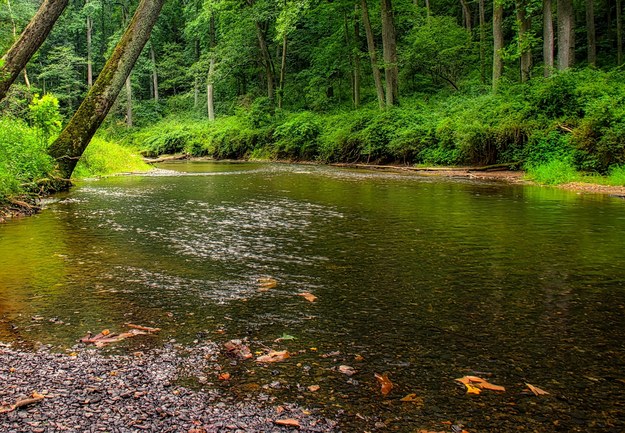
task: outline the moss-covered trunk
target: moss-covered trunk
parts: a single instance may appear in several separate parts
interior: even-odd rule
[[[56,21],[68,4],[68,0],[45,0],[42,4],[37,12],[19,38],[2,58],[4,62],[0,69],[0,101],[4,99],[10,87],[33,55],[45,40]]]
[[[148,39],[165,0],[142,0],[124,34],[92,87],[75,114],[56,140],[51,146],[49,151],[50,155],[56,159],[58,173],[61,177],[69,178],[82,154],[93,136],[105,118],[118,95]]]

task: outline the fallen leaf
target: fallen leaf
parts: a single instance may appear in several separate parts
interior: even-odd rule
[[[230,373],[226,372],[225,372],[218,374],[218,379],[223,381],[227,381],[231,378]]]
[[[304,297],[307,301],[312,302],[316,302],[314,301],[318,298],[316,296],[308,292],[303,292],[298,295]]]
[[[267,355],[259,356],[256,360],[256,362],[265,363],[282,362],[290,357],[288,350],[280,351],[275,351],[271,350]]]
[[[267,291],[277,286],[277,280],[274,279],[269,277],[258,278],[258,290],[262,292]]]
[[[345,365],[341,365],[338,367],[338,371],[348,376],[351,376],[355,374],[357,372],[356,371],[353,367]]]
[[[297,338],[293,336],[285,333],[282,333],[284,334],[280,337],[274,340],[274,342],[280,342],[286,340],[294,340]]]
[[[381,392],[383,396],[384,396],[388,395],[391,391],[393,387],[393,384],[388,377],[386,373],[382,374],[374,373],[375,378],[377,379],[381,386]]]
[[[156,328],[139,325],[134,324],[130,323],[126,323],[125,325],[130,328],[136,329],[150,333],[157,333],[161,330],[160,328]]]
[[[549,395],[549,393],[539,388],[528,383],[525,383],[525,384],[532,393],[537,396],[544,395]]]
[[[110,334],[110,330],[106,329],[104,330],[100,333],[104,336],[108,336]]]
[[[277,406],[276,408],[276,412],[279,414],[283,413],[285,409],[284,406]]]
[[[193,428],[189,430],[188,429],[188,433],[207,433],[207,431],[206,430],[202,428],[196,429],[197,428]]]
[[[300,425],[299,421],[295,419],[289,418],[290,419],[285,419],[275,420],[274,423],[278,425],[294,427],[300,427]]]
[[[248,346],[246,346],[241,340],[235,339],[237,340],[231,340],[223,344],[227,351],[226,354],[232,357],[237,357],[241,359],[249,359],[253,357],[253,356]]]
[[[405,402],[410,402],[423,404],[423,399],[422,397],[418,397],[415,393],[411,393],[400,399],[400,401]]]
[[[320,388],[320,386],[318,385],[311,385],[308,387],[309,391],[314,392],[318,391]]]
[[[479,377],[475,376],[465,376],[455,380],[459,382],[464,384],[467,388],[467,393],[474,394],[480,394],[479,390],[489,390],[501,392],[505,392],[505,387],[493,384]],[[478,390],[476,393],[476,389]]]
[[[364,361],[364,357],[358,354],[354,356],[354,361],[359,362]]]

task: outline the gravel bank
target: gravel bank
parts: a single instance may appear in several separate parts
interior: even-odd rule
[[[245,399],[224,398],[217,386],[210,386],[210,382],[218,382],[215,361],[219,348],[211,343],[194,348],[171,347],[126,355],[103,355],[94,350],[81,350],[77,353],[67,354],[52,353],[44,349],[37,352],[16,351],[4,345],[0,345],[0,413],[0,432],[15,432],[165,432],[207,433],[216,432],[280,432],[297,430],[303,432],[327,432],[338,431],[336,423],[315,412],[307,411],[293,404],[273,405],[269,396],[261,394]],[[186,377],[200,378],[200,382],[206,382],[206,390],[193,390],[177,384],[177,380]],[[46,397],[12,411],[10,406],[33,397],[33,392],[36,397]],[[279,425],[275,422],[288,419],[297,420],[299,428]]]

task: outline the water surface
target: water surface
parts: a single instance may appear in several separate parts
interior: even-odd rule
[[[236,398],[263,397],[275,402],[294,401],[340,414],[345,431],[390,431],[451,430],[447,422],[464,425],[469,432],[552,431],[625,431],[625,200],[542,188],[309,166],[250,163],[169,163],[157,174],[84,181],[37,216],[0,225],[0,341],[17,341],[27,347],[50,343],[57,350],[69,350],[86,331],[122,330],[126,321],[163,328],[158,337],[132,339],[117,346],[120,351],[174,342],[192,346],[195,341],[246,338],[252,350],[288,349],[294,356],[287,362],[260,368],[251,362],[223,365],[234,377],[228,384],[207,385],[188,380],[193,387],[221,387]],[[467,394],[453,379],[475,373],[507,388],[506,393]],[[373,373],[387,373],[396,386],[387,397],[382,397]],[[278,286],[264,293],[258,290],[257,279],[275,277]],[[541,398],[524,394],[526,381],[551,393]],[[358,373],[349,378],[336,370],[341,365],[351,365]],[[311,292],[319,298],[311,304],[297,294]],[[417,394],[417,402],[398,401],[409,393]],[[274,343],[283,333],[297,338]],[[321,389],[313,393],[306,388],[315,384]]]

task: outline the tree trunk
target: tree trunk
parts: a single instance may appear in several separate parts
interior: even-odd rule
[[[282,46],[281,61],[280,73],[279,82],[278,107],[278,108],[282,108],[283,104],[284,92],[285,79],[286,73],[286,67],[287,45],[287,37],[286,32],[283,36]]]
[[[529,18],[527,18],[526,7],[526,1],[522,0],[517,0],[516,5],[517,19],[519,28],[518,31],[518,39],[520,54],[520,70],[521,82],[527,82],[530,78],[532,63],[532,57],[531,48],[528,43],[527,37],[531,26],[531,22]]]
[[[544,73],[544,77],[550,77],[554,69],[554,54],[555,46],[553,22],[552,0],[543,0],[543,51]]]
[[[358,6],[356,3],[354,10],[354,31],[355,45],[356,49],[353,57],[354,59],[354,107],[359,109],[361,96],[360,95],[360,89],[361,81],[360,76],[361,72],[360,59],[360,40],[359,25],[357,17],[358,17]]]
[[[558,42],[558,70],[564,70],[572,67],[575,61],[575,43],[574,20],[574,12],[572,0],[557,0]]]
[[[472,30],[472,15],[471,10],[467,2],[467,0],[460,0],[463,12],[463,14],[465,27],[470,33]]]
[[[93,22],[91,16],[87,16],[86,21],[86,38],[87,48],[86,46],[87,52],[87,80],[88,88],[91,88],[93,84],[92,50],[92,36]],[[90,1],[86,0],[86,4]]]
[[[503,74],[503,65],[502,50],[504,46],[503,23],[503,6],[500,0],[494,0],[493,21],[493,37],[494,41],[493,54],[493,67],[492,84],[495,90]]]
[[[132,128],[133,124],[133,120],[132,97],[132,90],[131,79],[130,74],[126,79],[125,83],[126,95],[126,122],[127,128]]]
[[[366,0],[361,0],[361,6],[363,22],[363,25],[365,29],[368,49],[371,65],[378,100],[380,109],[384,109],[385,101],[384,89],[382,84],[381,73],[378,65],[377,56],[373,34],[370,22]]]
[[[12,24],[13,41],[14,43],[18,40],[17,34],[17,30],[15,20],[11,6],[11,4],[10,0],[7,0],[7,5],[10,17]],[[30,89],[30,83],[26,67],[25,66],[22,72],[23,72],[23,76],[25,84],[28,89]]]
[[[485,0],[479,0],[479,15],[480,37],[480,69],[481,79],[482,83],[486,83],[486,46],[486,35],[485,12]]]
[[[158,75],[155,54],[152,43],[150,45],[150,56],[152,65],[152,75],[153,95],[154,101],[158,103],[159,98]]]
[[[425,4],[427,17],[429,21],[429,19],[431,15],[430,5],[430,1],[429,0],[425,0]]]
[[[399,102],[398,85],[398,74],[397,51],[396,34],[393,16],[393,12],[391,0],[381,0],[382,34],[383,52],[385,72],[386,96],[386,105],[391,106],[395,105]]]
[[[255,22],[257,37],[262,58],[265,69],[265,76],[267,84],[267,94],[268,98],[272,101],[274,100],[274,68],[270,52],[269,51],[265,36],[265,32],[262,27],[261,22]]]
[[[67,5],[69,0],[45,0],[42,4],[37,12],[19,38],[12,46],[3,58],[4,62],[0,68],[0,101],[5,98],[9,88],[26,65],[32,56],[46,39],[54,24]]]
[[[622,0],[616,0],[616,15],[617,41],[617,64],[620,66],[623,62],[623,52],[622,17]]]
[[[57,162],[57,170],[59,175],[64,178],[69,178],[89,142],[105,118],[118,95],[148,39],[165,0],[142,0],[124,34],[118,43],[103,69],[77,111],[55,141],[50,146],[49,153]]]
[[[595,28],[594,5],[594,0],[586,0],[586,18],[587,40],[587,49],[588,65],[595,67],[596,65],[596,33]]]
[[[214,73],[215,61],[213,53],[211,53],[211,57],[209,65],[209,69],[207,81],[207,103],[208,117],[209,121],[215,121],[214,102],[214,92],[213,77]]]

